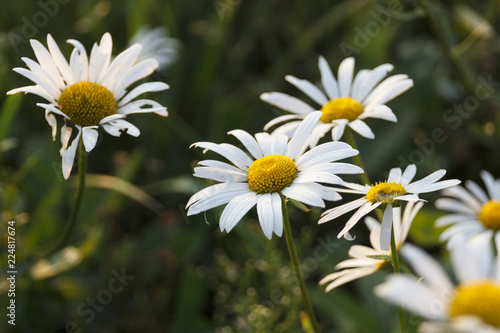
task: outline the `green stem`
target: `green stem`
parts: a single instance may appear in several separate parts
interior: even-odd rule
[[[47,257],[54,253],[63,247],[67,240],[75,224],[76,219],[81,203],[85,186],[86,171],[87,165],[87,154],[83,142],[83,134],[80,138],[78,152],[79,160],[78,177],[78,181],[77,190],[71,211],[69,216],[64,230],[62,234],[57,242],[47,253],[44,257]]]
[[[353,156],[353,160],[356,165],[363,169],[364,173],[360,174],[359,175],[360,179],[363,184],[367,184],[370,185],[372,184],[366,172],[366,169],[359,153],[358,155]],[[354,149],[359,150],[357,145],[353,134],[351,129],[347,127],[346,126],[344,133],[347,143]]]
[[[317,321],[315,316],[309,296],[307,292],[306,288],[302,274],[299,264],[299,260],[292,233],[290,223],[286,206],[286,201],[284,196],[280,192],[280,195],[282,202],[283,222],[284,226],[284,230],[286,241],[292,264],[293,269],[296,276],[303,299],[305,307],[309,317],[314,332],[319,332]]]
[[[362,160],[360,154],[353,156],[353,160],[356,165],[363,169],[364,173],[360,174],[359,175],[360,179],[363,184],[372,185],[372,183],[369,178],[369,177],[366,172],[366,169]],[[346,127],[344,132],[347,143],[354,149],[359,150],[355,139],[351,129],[347,127]],[[375,212],[380,221],[382,221],[383,215],[383,213],[381,209],[377,208]]]
[[[394,233],[394,229],[392,227],[391,230],[391,252],[392,262],[395,275],[396,274],[400,274],[401,270],[398,254],[398,250],[396,245]],[[404,309],[400,306],[397,307],[401,333],[407,332],[406,331],[405,313]]]

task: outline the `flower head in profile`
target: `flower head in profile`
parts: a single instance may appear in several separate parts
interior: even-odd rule
[[[364,216],[373,210],[380,206],[385,207],[382,224],[381,237],[380,243],[383,250],[389,250],[390,244],[391,227],[393,218],[393,209],[403,201],[415,202],[420,200],[417,194],[431,192],[459,184],[461,182],[455,179],[451,180],[438,181],[445,175],[446,170],[439,170],[424,178],[418,181],[411,183],[416,173],[416,165],[409,165],[402,174],[401,168],[395,168],[391,169],[387,180],[371,185],[362,185],[346,182],[342,185],[349,189],[337,189],[338,192],[360,194],[364,197],[325,211],[318,223],[323,223],[334,219],[344,214],[353,210],[358,209],[347,222],[343,230],[339,233],[338,238],[348,235],[348,231]]]
[[[189,215],[193,215],[227,203],[220,218],[220,229],[229,232],[252,207],[257,205],[258,218],[265,236],[270,239],[273,233],[281,237],[283,231],[282,196],[316,207],[324,207],[324,200],[338,200],[341,196],[331,188],[321,184],[339,184],[343,182],[336,174],[359,173],[363,170],[355,165],[333,162],[338,160],[356,155],[358,151],[353,149],[347,144],[340,142],[325,143],[305,152],[310,132],[321,115],[321,112],[314,112],[304,119],[290,140],[283,134],[271,135],[267,133],[259,133],[253,136],[242,130],[235,130],[228,132],[242,142],[248,153],[231,144],[218,144],[207,142],[197,142],[193,146],[210,150],[226,158],[231,164],[215,160],[206,160],[199,162],[199,167],[194,168],[194,176],[214,180],[222,183],[207,187],[192,196],[187,205]]]
[[[54,114],[62,116],[65,120],[61,133],[62,149],[61,147],[63,177],[67,179],[71,172],[78,143],[81,136],[86,152],[90,151],[95,147],[98,137],[98,127],[102,127],[105,131],[114,136],[120,136],[122,132],[137,137],[140,133],[139,129],[124,119],[128,114],[153,112],[163,116],[168,116],[167,109],[155,101],[147,99],[133,100],[138,96],[148,92],[162,91],[170,87],[164,82],[143,83],[128,92],[129,87],[135,82],[148,76],[159,66],[156,59],[146,59],[136,64],[136,60],[142,49],[141,45],[135,44],[123,51],[111,62],[112,40],[110,33],[105,33],[99,44],[94,44],[89,58],[81,42],[71,39],[67,42],[75,47],[68,63],[51,35],[47,36],[48,49],[35,39],[30,41],[38,63],[28,58],[22,58],[29,69],[17,68],[13,70],[33,81],[35,85],[22,87],[11,90],[7,94],[13,94],[21,92],[35,94],[47,100],[47,103],[36,103],[45,110],[45,117],[51,128],[54,141],[57,133],[57,122]],[[68,148],[73,128],[66,123],[72,122],[78,132]]]
[[[316,110],[322,110],[322,115],[312,133],[311,142],[311,147],[330,130],[334,141],[340,140],[347,126],[364,137],[373,139],[374,135],[369,126],[363,121],[367,118],[378,118],[394,122],[398,120],[390,108],[384,104],[401,94],[413,86],[413,81],[403,74],[394,75],[382,80],[394,67],[390,64],[383,64],[372,70],[362,70],[354,77],[354,70],[355,60],[351,57],[342,61],[339,67],[337,80],[334,76],[326,60],[320,55],[319,60],[319,68],[321,75],[321,80],[324,92],[309,81],[300,79],[288,74],[285,79],[311,98],[319,107],[310,105],[294,97],[278,92],[265,93],[261,95],[261,99],[266,102],[293,114],[280,116],[266,124],[265,130],[277,124],[288,122],[276,128],[275,132],[290,135],[306,115]]]
[[[437,208],[444,210],[451,211],[452,214],[444,216],[436,220],[436,226],[446,226],[451,225],[448,229],[443,232],[440,237],[442,241],[446,241],[454,235],[460,233],[470,236],[480,233],[485,233],[491,237],[500,230],[500,179],[495,179],[488,171],[482,171],[481,176],[487,189],[487,193],[476,183],[470,180],[465,183],[465,188],[461,186],[457,186],[446,189],[442,192],[448,198],[441,198],[437,200],[435,204]]]
[[[441,266],[424,252],[415,246],[404,245],[401,251],[406,260],[411,266],[417,277],[406,274],[390,276],[386,282],[375,288],[375,293],[389,302],[399,305],[431,321],[419,326],[419,332],[500,332],[500,311],[498,305],[500,301],[500,258],[494,254],[493,246],[487,234],[481,234],[467,238],[462,235],[457,235],[450,240],[449,247],[452,266],[459,285],[454,285]],[[496,247],[500,245],[500,238],[496,236]]]
[[[161,71],[164,70],[177,60],[180,43],[177,39],[168,36],[168,30],[164,27],[150,28],[142,25],[130,39],[129,45],[139,44],[143,47],[141,52],[138,57],[138,62],[147,59],[152,58],[157,60],[159,65],[157,70]]]
[[[326,276],[320,281],[320,285],[328,284],[325,291],[327,292],[341,285],[359,278],[367,276],[379,270],[384,267],[388,260],[391,260],[391,250],[382,250],[380,242],[381,223],[370,217],[366,217],[365,223],[370,231],[370,241],[372,247],[360,245],[353,245],[348,252],[351,258],[341,262],[334,267],[337,271]],[[402,218],[400,206],[394,209],[393,222],[395,241],[397,250],[405,242],[412,222],[415,217],[422,206],[424,202],[419,202],[415,204],[410,201],[406,206]]]

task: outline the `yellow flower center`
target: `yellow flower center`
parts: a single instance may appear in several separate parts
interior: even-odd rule
[[[339,119],[346,119],[350,121],[356,120],[358,116],[362,114],[363,110],[363,106],[357,101],[349,97],[341,97],[336,99],[328,101],[321,109],[322,113],[320,120],[325,123],[330,123],[334,120]]]
[[[281,155],[268,155],[254,161],[248,170],[248,182],[250,190],[251,190],[260,194],[277,192],[290,185],[296,177],[298,172],[295,162],[289,157]]]
[[[74,124],[82,126],[87,126],[98,125],[101,120],[106,117],[115,114],[118,108],[116,100],[114,96],[108,89],[97,83],[81,81],[66,88],[62,93],[59,99],[59,106],[61,111],[69,117]]]
[[[481,318],[483,322],[495,327],[500,327],[500,285],[493,281],[484,281],[467,285],[459,285],[456,289],[454,298],[450,305],[449,312],[450,316],[453,317],[465,315],[472,315]]]
[[[479,213],[479,221],[486,227],[495,230],[500,230],[500,201],[495,200],[491,200],[483,205]]]
[[[392,203],[395,198],[406,194],[406,191],[403,185],[395,182],[390,182],[384,181],[386,182],[380,182],[372,185],[367,194],[367,200],[373,203],[382,202],[386,204]]]

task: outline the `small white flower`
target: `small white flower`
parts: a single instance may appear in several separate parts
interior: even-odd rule
[[[450,255],[454,272],[459,284],[454,285],[440,265],[419,248],[407,244],[403,246],[401,252],[418,277],[405,274],[390,276],[386,282],[376,287],[374,291],[379,296],[390,302],[401,306],[431,321],[422,326],[419,332],[436,332],[440,328],[447,328],[438,332],[500,332],[500,311],[498,305],[500,301],[500,257],[494,254],[493,247],[487,235],[481,234],[467,238],[463,235],[457,235],[451,239],[449,243]],[[496,237],[496,248],[500,247],[500,237]]]
[[[336,174],[349,174],[362,172],[362,168],[346,163],[332,163],[335,161],[356,155],[358,151],[353,149],[347,144],[340,142],[325,143],[305,152],[310,133],[322,112],[314,112],[303,120],[290,140],[285,135],[279,134],[258,133],[254,137],[242,130],[234,130],[227,133],[235,136],[242,143],[249,153],[229,144],[218,144],[207,142],[200,142],[192,145],[212,151],[226,158],[232,165],[214,160],[206,160],[199,162],[200,167],[194,168],[194,176],[215,180],[223,183],[207,187],[192,196],[187,205],[189,215],[193,215],[227,203],[220,218],[220,229],[229,232],[252,207],[256,205],[259,221],[265,236],[270,239],[273,233],[281,237],[283,229],[282,202],[280,195],[315,207],[324,207],[324,200],[340,200],[340,195],[331,188],[320,184],[339,184],[343,182]]]
[[[406,75],[400,74],[392,76],[382,80],[394,67],[390,64],[383,64],[372,70],[362,69],[354,78],[354,70],[355,60],[351,57],[342,61],[338,70],[337,82],[326,60],[320,55],[318,64],[321,75],[321,80],[325,93],[309,81],[300,79],[288,74],[285,79],[315,101],[320,107],[313,107],[299,99],[279,92],[263,93],[260,99],[293,114],[280,116],[266,124],[265,130],[279,123],[288,122],[276,129],[275,132],[286,134],[290,136],[304,117],[315,110],[321,109],[322,115],[312,133],[311,140],[311,148],[330,130],[334,141],[341,140],[346,125],[361,135],[367,138],[374,139],[374,134],[364,121],[367,118],[377,118],[397,122],[397,118],[389,107],[384,105],[413,86],[413,81]]]
[[[153,112],[163,116],[168,116],[167,109],[155,101],[147,99],[133,100],[138,96],[148,92],[162,91],[170,87],[164,82],[143,83],[130,91],[127,90],[133,83],[150,75],[158,67],[158,63],[154,58],[135,63],[142,48],[139,44],[134,44],[111,61],[112,39],[110,33],[105,33],[99,44],[94,44],[89,58],[81,42],[71,39],[67,42],[75,47],[68,63],[51,35],[47,36],[48,49],[35,39],[30,41],[38,63],[28,58],[22,58],[29,69],[21,68],[14,68],[15,71],[33,81],[36,85],[22,87],[11,90],[6,94],[13,94],[21,92],[35,94],[46,99],[49,103],[36,103],[45,110],[45,117],[51,128],[54,141],[57,131],[57,122],[54,114],[60,115],[67,121],[71,121],[77,129],[76,137],[68,148],[73,128],[64,124],[61,131],[61,141],[62,169],[64,178],[68,178],[72,168],[77,147],[82,134],[86,152],[91,151],[96,145],[98,137],[97,127],[101,127],[111,135],[118,136],[123,132],[133,136],[140,136],[139,129],[124,119],[128,114]]]
[[[335,189],[339,192],[360,194],[364,195],[363,197],[343,205],[325,211],[318,223],[323,223],[334,219],[346,213],[359,208],[347,222],[344,228],[338,235],[339,238],[346,235],[349,240],[348,231],[364,216],[381,205],[386,205],[384,212],[382,224],[381,241],[380,239],[382,249],[389,250],[393,210],[393,204],[398,204],[398,201],[406,201],[415,202],[420,200],[417,194],[431,192],[459,184],[460,180],[448,180],[437,182],[445,175],[446,170],[439,170],[424,178],[418,181],[411,183],[416,173],[416,166],[412,164],[407,167],[403,174],[400,168],[395,168],[391,169],[387,181],[382,182],[371,185],[362,185],[346,182],[342,185],[349,189]]]
[[[456,234],[461,233],[471,236],[480,233],[485,233],[491,237],[500,229],[500,179],[495,179],[488,171],[482,171],[481,176],[487,189],[487,193],[476,183],[470,180],[465,183],[465,189],[461,186],[457,186],[446,189],[442,193],[450,198],[441,198],[437,200],[435,204],[437,208],[444,210],[450,211],[454,214],[447,215],[436,220],[436,227],[452,225],[440,235],[440,240],[446,241]]]
[[[180,44],[178,40],[174,38],[168,37],[168,30],[163,27],[159,27],[152,29],[144,26],[139,28],[130,41],[128,45],[139,44],[143,46],[142,50],[138,58],[138,62],[146,59],[153,58],[157,60],[159,64],[158,70],[160,71],[164,70],[174,62],[177,60]]]
[[[327,292],[341,285],[354,280],[371,274],[379,270],[386,264],[387,260],[391,260],[391,250],[382,250],[380,242],[381,225],[378,221],[371,217],[366,217],[365,223],[370,231],[370,240],[372,248],[361,245],[353,245],[348,252],[352,259],[345,260],[335,266],[335,270],[344,269],[326,276],[318,283],[321,285],[329,283],[326,289]],[[401,217],[401,207],[394,208],[393,221],[395,242],[397,250],[405,242],[412,222],[415,217],[422,206],[424,202],[418,202],[415,206],[413,202],[409,202],[404,211],[403,217]]]

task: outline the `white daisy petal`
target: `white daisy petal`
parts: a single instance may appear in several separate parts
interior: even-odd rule
[[[282,192],[286,197],[305,203],[305,204],[317,207],[324,207],[325,205],[323,199],[314,190],[318,188],[312,188],[306,184],[292,184],[292,185],[283,189]]]
[[[46,120],[51,127],[52,129],[52,136],[54,142],[56,137],[57,131],[57,121],[55,117],[49,110],[45,110],[45,116]]]
[[[385,120],[393,122],[397,122],[397,118],[390,108],[385,105],[378,105],[374,107],[364,111],[358,118],[361,119],[372,118],[376,118]]]
[[[390,249],[391,240],[391,236],[393,217],[393,209],[391,205],[389,205],[391,204],[387,205],[384,211],[381,228],[380,235],[380,245],[382,250],[385,251],[389,251]],[[399,215],[399,211],[395,213]]]
[[[233,130],[227,133],[234,136],[245,146],[245,147],[252,155],[253,157],[257,159],[263,157],[262,152],[259,145],[254,137],[248,133],[242,130],[236,129],[238,130]],[[286,141],[286,136],[285,139]]]
[[[119,107],[123,106],[142,94],[149,92],[154,92],[163,91],[169,89],[169,85],[163,82],[148,82],[140,85],[135,88],[122,98],[118,104]]]
[[[350,57],[343,60],[339,66],[338,72],[339,94],[340,97],[346,97],[350,96],[350,92],[353,78],[354,68],[355,63],[354,58]]]
[[[393,66],[390,64],[383,64],[373,69],[363,82],[363,83],[359,90],[359,94],[355,95],[353,93],[353,98],[359,101],[363,101],[365,98],[372,90],[387,74],[389,72],[393,70]]]
[[[70,67],[56,43],[53,38],[49,33],[47,39],[47,44],[51,55],[58,69],[67,85],[71,85],[75,83],[72,72],[71,73]]]
[[[68,127],[65,123],[61,129],[61,140],[62,146],[60,150],[60,155],[62,156],[64,152],[67,149],[68,145],[72,132],[72,127]]]
[[[273,230],[275,234],[279,237],[281,237],[283,232],[283,222],[282,201],[280,195],[277,193],[271,193],[271,202],[273,218]]]
[[[326,60],[321,56],[319,58],[318,64],[321,75],[322,84],[330,100],[337,99],[340,95],[337,82]]]
[[[484,203],[488,201],[488,196],[478,184],[472,181],[469,180],[465,182],[465,187],[481,201],[481,203]]]
[[[228,144],[216,144],[208,142],[199,142],[192,145],[192,146],[197,147],[203,148],[207,150],[210,150],[224,157],[233,163],[242,170],[246,170],[253,162],[251,158],[240,149],[232,145]]]
[[[381,202],[376,202],[378,203],[372,204],[371,202],[367,202],[357,210],[355,214],[352,215],[350,219],[346,222],[345,226],[337,236],[339,238],[343,237],[363,216],[367,214],[371,211],[375,209],[379,206],[380,206]]]
[[[341,137],[342,137],[344,133],[345,127],[348,123],[349,122],[345,119],[343,119],[335,121],[335,124],[332,130],[332,140],[335,141],[339,141]]]
[[[242,194],[250,192],[246,183],[222,183],[220,184],[212,185],[198,192],[191,197],[186,206],[188,209],[187,216],[194,215],[199,213],[227,203],[234,198]]]
[[[82,130],[83,141],[85,148],[86,152],[88,152],[92,150],[95,146],[97,142],[98,136],[98,131],[96,130],[97,126],[94,126],[90,127],[84,127]]]
[[[302,91],[317,103],[322,106],[328,102],[328,100],[322,92],[314,85],[310,82],[306,80],[302,80],[295,77],[291,75],[287,75],[284,79],[292,84]]]
[[[73,166],[77,148],[79,143],[81,132],[81,131],[78,127],[78,132],[76,137],[73,141],[68,149],[62,152],[62,166],[63,178],[68,179],[71,172]]]
[[[306,117],[303,115],[282,115],[284,116],[280,116],[270,121],[264,126],[264,130],[266,131],[268,130],[275,125],[281,123],[281,122],[285,122],[289,120],[298,119],[303,119]]]
[[[231,200],[227,205],[224,210],[220,218],[220,227],[221,231],[225,231],[230,232],[232,229],[251,208],[256,205],[260,197],[261,196],[254,192],[248,192],[240,195]]]
[[[287,149],[286,155],[294,160],[304,152],[307,147],[308,143],[308,138],[312,130],[318,121],[322,114],[319,110],[315,112],[313,112],[304,119],[295,132],[288,144]]]
[[[276,92],[270,93],[264,93],[260,96],[261,100],[273,105],[284,110],[297,114],[303,115],[307,115],[315,110],[311,106],[296,98],[282,93]]]
[[[257,210],[260,224],[263,231],[265,235],[268,239],[271,239],[274,227],[274,215],[272,203],[272,197],[270,193],[259,196],[257,204]]]
[[[348,126],[354,130],[356,132],[362,136],[371,139],[373,139],[375,136],[368,125],[362,121],[362,120],[358,119],[348,123]]]
[[[354,201],[347,203],[326,211],[322,214],[322,218],[318,221],[318,224],[320,224],[334,219],[346,213],[362,206],[366,204],[366,202],[367,202],[365,198],[361,198]]]
[[[433,290],[429,289],[425,284],[421,284],[416,278],[405,275],[389,276],[386,282],[374,288],[374,293],[378,296],[386,300],[401,306],[410,311],[429,319],[444,320],[447,316],[447,309],[444,301],[440,299],[440,294],[435,294]]]
[[[436,261],[432,259],[420,249],[410,244],[407,244],[402,247],[401,252],[407,261],[418,276],[424,278],[428,286],[438,294],[444,292],[453,290],[453,286],[446,274]]]

